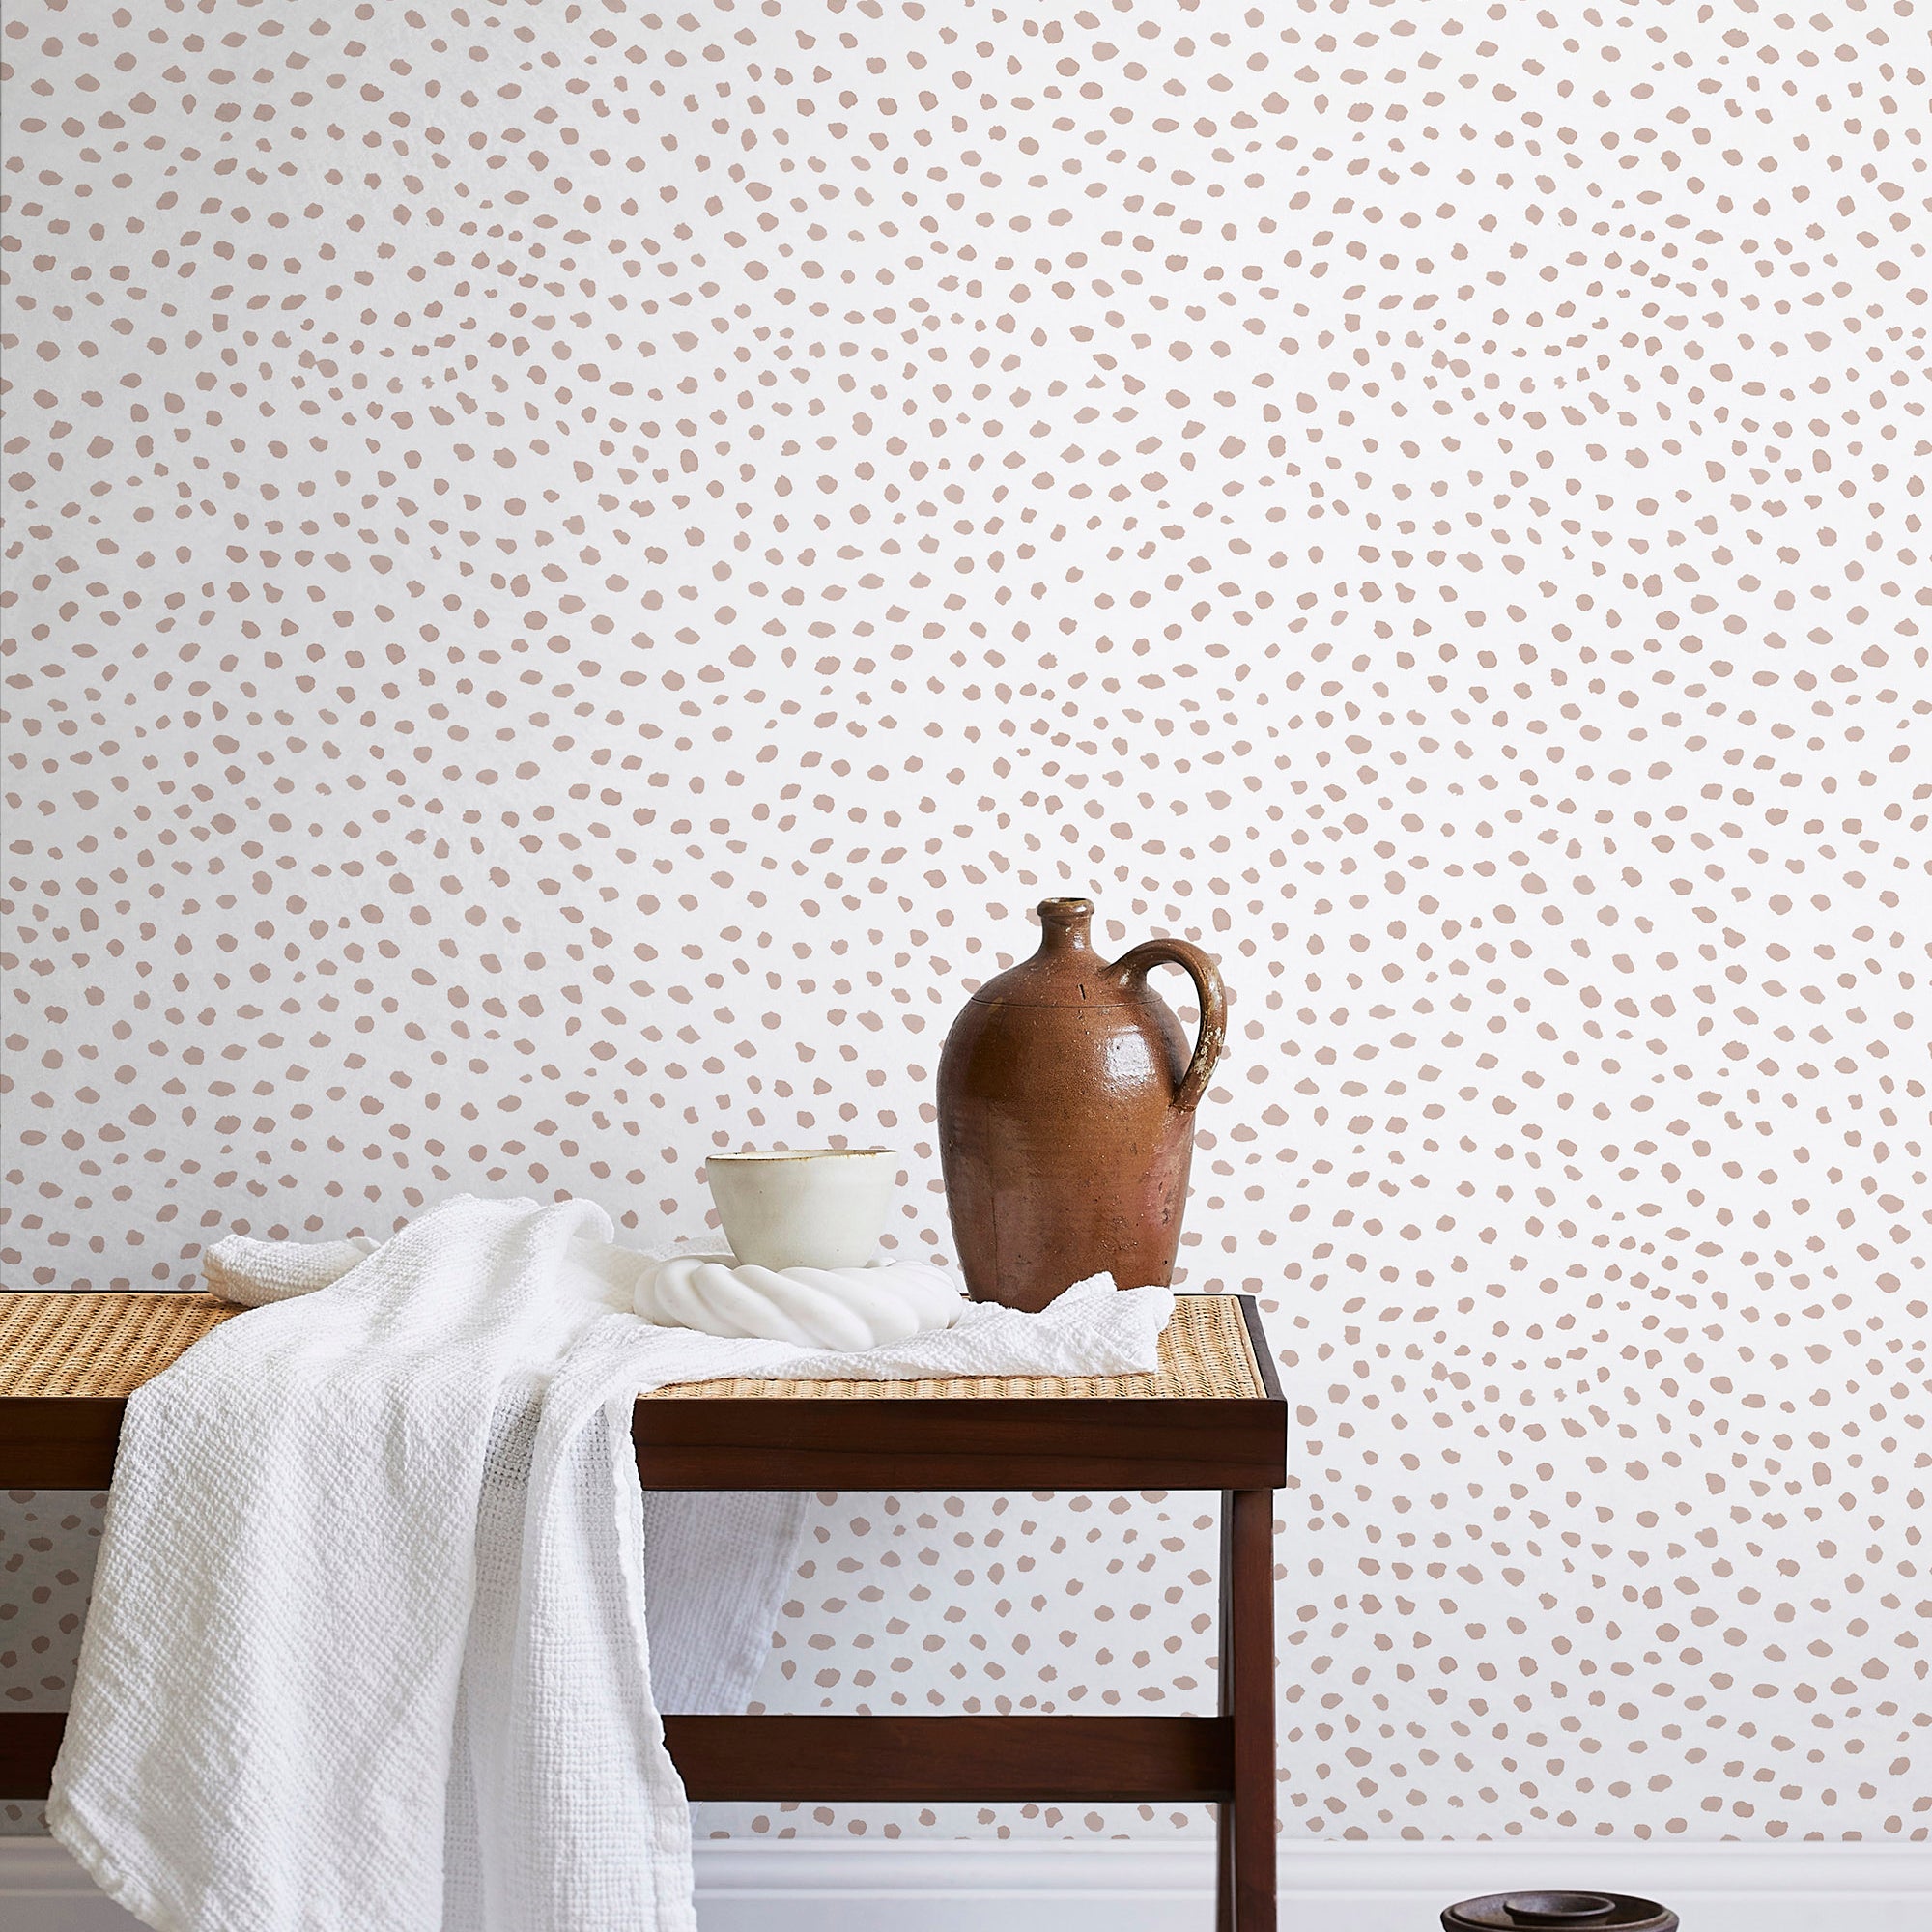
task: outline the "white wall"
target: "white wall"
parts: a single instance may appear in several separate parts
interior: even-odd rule
[[[1296,1409],[1295,1488],[1283,1498],[1283,1808],[1288,1837],[1905,1838],[1925,1833],[1924,1495],[1923,801],[1906,732],[1923,713],[1924,188],[1908,22],[1889,10],[1412,6],[698,4],[20,6],[10,41],[10,547],[8,1279],[17,1286],[185,1286],[212,1234],[381,1232],[453,1188],[596,1195],[640,1235],[696,1225],[704,1152],[745,1139],[887,1138],[907,1153],[902,1243],[947,1249],[928,1115],[936,1047],[966,988],[1030,944],[1024,910],[1046,893],[1094,893],[1112,944],[1172,929],[1216,949],[1235,991],[1234,1049],[1204,1118],[1186,1275],[1263,1295]],[[828,1498],[767,1687],[771,1702],[1181,1708],[1212,1695],[1196,1504]],[[804,1810],[733,1814],[733,1831],[1188,1834],[1193,1814]],[[25,1637],[62,1544],[10,1574],[7,1693],[58,1700],[61,1665]]]

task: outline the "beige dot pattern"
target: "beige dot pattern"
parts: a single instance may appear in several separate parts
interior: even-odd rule
[[[0,1492],[0,1712],[64,1710],[68,1703],[99,1536],[104,1495],[14,1491]],[[39,1803],[0,1802],[0,1836],[35,1833],[44,1829],[43,1807]]]
[[[749,1141],[886,1140],[906,1154],[896,1246],[946,1255],[929,1102],[938,1042],[965,991],[1025,949],[1032,901],[1089,892],[1112,946],[1171,930],[1214,949],[1234,991],[1230,1054],[1203,1118],[1185,1275],[1263,1296],[1293,1405],[1295,1486],[1282,1497],[1282,1820],[1290,1836],[1923,1837],[1932,1822],[1926,1556],[1926,112],[1923,10],[1905,5],[1125,1],[1049,11],[963,0],[507,0],[501,5],[21,0],[5,25],[6,89],[6,1276],[12,1287],[185,1287],[215,1236],[380,1234],[454,1189],[598,1197],[639,1236],[696,1227],[705,1151]],[[1211,1501],[827,1497],[759,1695],[771,1707],[1169,1709],[1212,1704]],[[31,1495],[8,1519],[4,1698],[55,1698],[89,1513]],[[718,1820],[748,1832],[1197,1832],[1198,1813],[785,1807]]]

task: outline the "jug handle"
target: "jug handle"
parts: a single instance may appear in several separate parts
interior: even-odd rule
[[[1197,1108],[1224,1047],[1226,1028],[1225,988],[1213,961],[1204,951],[1185,941],[1157,937],[1132,949],[1107,967],[1109,975],[1124,979],[1137,978],[1144,982],[1149,968],[1161,964],[1178,965],[1189,975],[1197,995],[1201,1016],[1193,1055],[1171,1104],[1187,1113]]]

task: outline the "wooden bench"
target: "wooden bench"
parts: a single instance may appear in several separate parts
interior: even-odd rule
[[[1286,1409],[1254,1305],[1247,1296],[1179,1295],[1155,1374],[1077,1378],[977,1378],[905,1383],[719,1381],[666,1389],[636,1405],[634,1434],[641,1481],[652,1490],[1222,1491],[1219,1716],[666,1716],[666,1741],[693,1800],[856,1802],[1213,1802],[1218,1807],[1218,1932],[1272,1932],[1276,1923],[1272,1493],[1286,1479]],[[126,1398],[235,1311],[201,1294],[0,1294],[0,1488],[101,1490],[109,1484]],[[0,1713],[0,1795],[44,1796],[65,1722],[62,1713]]]

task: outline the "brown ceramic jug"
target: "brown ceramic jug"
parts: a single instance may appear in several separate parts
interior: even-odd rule
[[[943,1049],[938,1071],[938,1123],[943,1173],[959,1259],[972,1297],[1037,1311],[1076,1281],[1105,1270],[1122,1288],[1169,1283],[1179,1238],[1192,1148],[1194,1114],[1225,1041],[1225,995],[1214,964],[1200,949],[1179,940],[1149,940],[1109,964],[1092,949],[1092,902],[1070,897],[1040,904],[1041,944],[1034,956],[982,985],[957,1016]],[[1193,980],[1202,1019],[1192,1055],[1176,1016],[1147,982],[1151,967],[1179,965]]]

